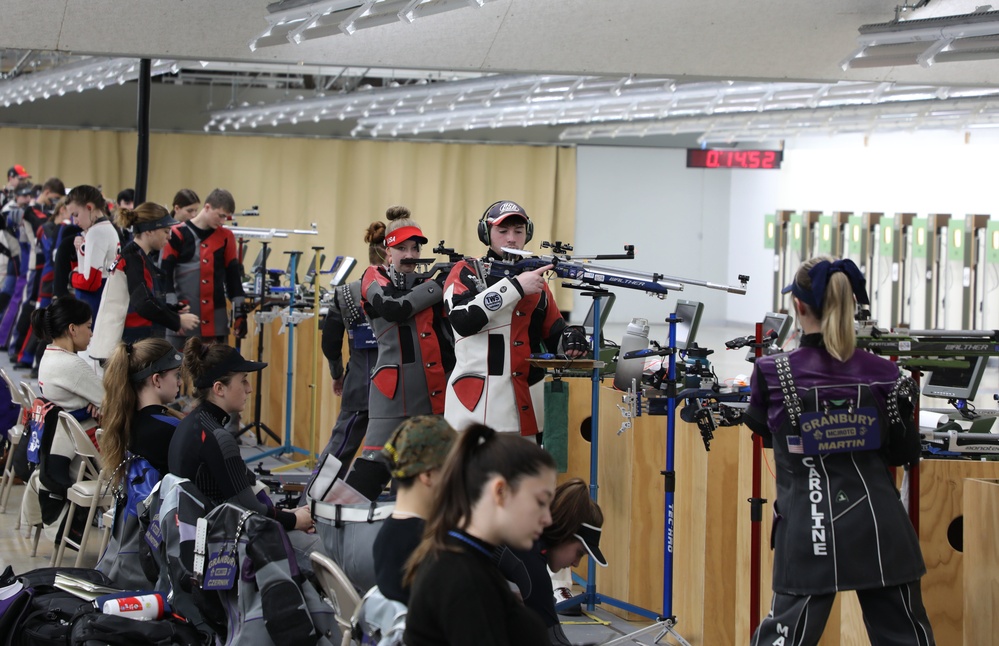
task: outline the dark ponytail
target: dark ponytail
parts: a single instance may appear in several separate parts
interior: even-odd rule
[[[546,469],[554,470],[556,466],[552,456],[532,442],[512,433],[498,433],[488,426],[474,424],[462,432],[443,465],[434,509],[427,523],[423,539],[406,564],[404,585],[412,585],[417,567],[425,560],[447,549],[445,541],[448,531],[455,529],[465,529],[471,521],[473,508],[482,495],[486,485],[492,477],[499,476],[508,482],[512,490],[516,491],[522,478],[539,475]]]
[[[37,337],[46,342],[50,342],[65,335],[70,325],[83,325],[93,319],[92,309],[89,304],[72,296],[64,296],[54,300],[48,307],[36,309],[31,316],[31,322],[32,330]]]
[[[181,375],[197,400],[206,401],[211,391],[211,386],[200,387],[194,386],[204,374],[222,362],[230,354],[230,347],[224,344],[206,343],[199,337],[190,337],[184,345]],[[232,372],[221,377],[217,381],[229,386],[232,376]]]

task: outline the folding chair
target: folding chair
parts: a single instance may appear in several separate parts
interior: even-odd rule
[[[25,403],[23,393],[19,386],[15,385],[7,373],[0,367],[0,376],[8,386],[13,402],[21,407],[22,411],[21,420],[9,430],[8,435],[10,446],[7,459],[0,482],[0,513],[6,513],[8,502],[13,485],[13,480],[15,476],[13,472],[13,457],[16,449],[24,433],[24,426],[23,422],[24,412],[31,406],[31,402]],[[18,518],[16,529],[20,529],[20,518]]]
[[[310,556],[314,572],[327,599],[334,610],[336,621],[342,632],[341,646],[350,646],[357,643],[353,638],[353,618],[361,602],[361,598],[348,578],[340,567],[330,558],[318,552],[312,552]]]
[[[19,384],[23,395],[30,405],[38,396],[32,386],[26,382],[22,381]]]
[[[67,490],[67,498],[70,503],[66,516],[65,527],[58,545],[54,547],[51,566],[60,567],[67,543],[78,550],[75,566],[80,568],[98,508],[109,508],[113,501],[113,495],[108,487],[100,453],[79,423],[71,414],[61,411],[56,432],[68,432],[75,447],[76,454],[83,457],[77,476],[77,481]],[[82,536],[78,544],[68,536],[71,524],[77,507],[86,507],[88,512]]]
[[[18,385],[19,391],[21,392],[22,400],[25,404],[29,415],[34,402],[37,396],[32,388],[28,383],[21,381]],[[43,528],[43,524],[36,524],[33,528],[35,533],[33,540],[32,549],[30,555],[35,558],[37,552],[37,548]],[[19,512],[15,526],[16,531],[21,529],[21,515]],[[28,495],[27,486],[26,482],[26,488],[25,495]],[[22,438],[26,428],[22,429]]]

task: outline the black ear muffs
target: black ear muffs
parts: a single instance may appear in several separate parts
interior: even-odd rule
[[[491,246],[490,231],[490,225],[487,220],[487,216],[490,210],[495,206],[508,200],[500,200],[488,206],[482,215],[477,225],[477,234],[480,241],[487,247]],[[525,243],[530,242],[533,237],[534,226],[532,221],[525,213],[526,225],[526,238]]]

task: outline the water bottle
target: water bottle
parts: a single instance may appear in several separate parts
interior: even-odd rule
[[[634,317],[628,326],[620,347],[615,373],[614,387],[625,392],[632,387],[632,379],[640,389],[642,375],[645,363],[645,357],[628,359],[623,358],[627,353],[648,348],[649,342],[649,324],[647,319]]]

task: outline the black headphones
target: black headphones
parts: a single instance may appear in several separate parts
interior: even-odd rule
[[[494,207],[505,202],[509,202],[511,200],[500,200],[490,205],[483,213],[477,225],[477,234],[480,241],[487,246],[491,246],[490,231],[491,224],[487,221],[487,216]],[[532,220],[527,216],[525,211],[522,216],[526,221],[526,238],[525,243],[530,241],[533,236],[534,226]]]

